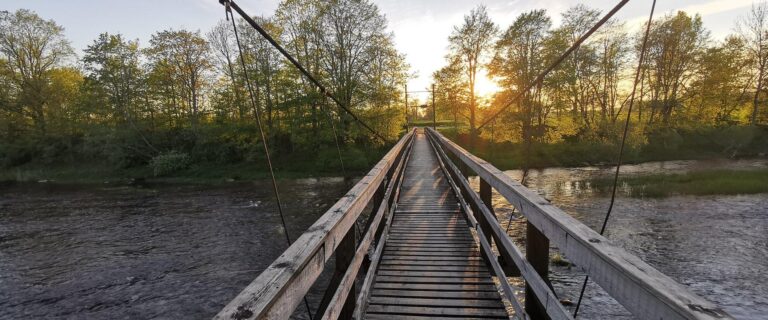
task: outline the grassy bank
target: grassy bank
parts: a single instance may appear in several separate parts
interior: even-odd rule
[[[745,194],[768,193],[768,169],[760,169],[758,170],[717,170],[697,171],[680,174],[655,174],[620,178],[620,184],[629,187],[632,191],[630,195],[637,197],[665,197],[675,195],[726,195]],[[592,186],[600,190],[609,191],[613,182],[611,178],[603,178],[590,181]]]
[[[137,180],[151,182],[180,183],[215,183],[231,181],[246,181],[264,179],[270,177],[264,159],[255,159],[251,161],[244,161],[233,163],[209,162],[192,162],[182,168],[157,175],[152,165],[144,165],[125,167],[117,167],[107,162],[85,161],[64,161],[57,163],[46,163],[32,162],[18,166],[0,169],[0,182],[48,182],[81,184],[120,183],[130,183]],[[344,170],[342,170],[335,147],[333,150],[326,150],[312,154],[297,154],[283,155],[273,159],[276,176],[280,179],[333,176],[352,176],[365,174],[387,151],[382,148],[373,148],[366,153],[355,149],[343,150]]]
[[[625,149],[623,163],[640,163],[653,161],[764,157],[768,154],[768,127],[735,127],[705,127],[693,129],[661,129],[645,134],[643,144],[628,144]],[[593,138],[575,137],[567,137],[560,141],[552,143],[532,143],[527,160],[525,147],[522,143],[512,142],[495,142],[479,137],[473,144],[465,131],[457,132],[451,128],[440,129],[443,134],[474,154],[490,162],[502,170],[517,169],[523,168],[527,162],[529,168],[597,166],[615,164],[619,140],[613,139],[597,140]]]

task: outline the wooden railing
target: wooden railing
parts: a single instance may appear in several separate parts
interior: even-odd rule
[[[686,288],[633,255],[620,248],[607,239],[551,204],[535,192],[528,189],[487,162],[473,155],[434,130],[427,129],[428,135],[455,190],[463,195],[462,203],[470,223],[477,231],[483,254],[500,280],[502,289],[521,318],[544,319],[571,319],[548,285],[549,241],[631,313],[641,319],[732,319],[729,315],[715,305],[692,293]],[[527,218],[526,249],[525,257],[502,229],[493,213],[491,198],[493,188]],[[519,274],[525,279],[526,285],[525,309],[516,301],[506,281],[506,277]],[[465,177],[470,175],[477,175],[480,179],[480,196],[470,186]],[[491,249],[492,243],[501,256],[497,256]]]
[[[376,166],[322,216],[281,255],[236,297],[216,315],[214,319],[286,319],[290,317],[323,270],[326,263],[335,255],[335,274],[326,290],[326,294],[318,309],[316,318],[328,319],[349,318],[356,309],[355,284],[358,274],[369,274],[367,268],[371,244],[384,232],[381,221],[391,218],[392,204],[395,200],[413,137],[413,130],[401,138]],[[373,208],[361,240],[357,241],[354,226],[368,205]]]

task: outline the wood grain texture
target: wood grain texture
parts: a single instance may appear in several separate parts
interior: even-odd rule
[[[386,237],[386,244],[377,268],[365,314],[366,319],[409,319],[459,317],[470,318],[509,318],[497,289],[492,279],[490,270],[480,256],[480,251],[460,208],[459,202],[443,172],[438,165],[437,158],[423,134],[417,134],[414,138],[412,150],[405,173],[391,227]]]
[[[733,319],[725,311],[691,292],[685,287],[614,244],[610,241],[553,205],[532,190],[528,189],[487,162],[473,155],[435,131],[429,130],[430,133],[446,151],[459,159],[459,164],[464,165],[485,181],[519,209],[521,213],[574,263],[585,271],[598,284],[633,314],[642,319]]]

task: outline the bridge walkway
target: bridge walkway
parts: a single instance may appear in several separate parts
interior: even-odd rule
[[[438,163],[437,157],[424,133],[420,131],[415,137],[412,153],[405,169],[405,175],[392,224],[376,274],[366,313],[366,319],[462,318],[509,318],[486,264],[481,257],[479,247],[472,235],[461,210],[458,201]]]

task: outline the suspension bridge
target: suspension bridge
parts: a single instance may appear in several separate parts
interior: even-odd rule
[[[586,275],[581,296],[590,278],[638,319],[733,319],[727,313],[602,236],[612,209],[623,149],[640,71],[638,66],[619,154],[610,208],[599,233],[583,224],[487,162],[473,155],[432,128],[415,128],[405,133],[388,153],[351,189],[295,241],[286,233],[289,248],[216,315],[215,319],[286,319],[295,314],[302,303],[310,319],[430,319],[458,318],[473,319],[576,319],[581,297],[573,313],[569,312],[555,293],[549,278],[550,248],[555,247]],[[253,93],[248,77],[233,11],[237,13],[285,57],[326,97],[334,101],[341,110],[382,141],[387,140],[344,105],[232,0],[219,0],[226,8],[227,19],[231,19],[252,104]],[[506,199],[526,221],[525,248],[520,248],[501,225],[494,211],[492,196],[494,191]],[[629,0],[622,0],[511,101],[491,115],[478,129],[490,122],[537,85]],[[312,308],[306,298],[307,293],[316,285],[324,286],[324,294],[318,306]],[[640,56],[642,62],[655,5],[653,1]],[[258,111],[257,119],[270,171],[272,166]],[[272,181],[282,223],[285,227],[277,184],[272,173]],[[469,176],[479,177],[479,187],[476,191],[468,181]],[[317,282],[324,272],[332,275],[328,283]]]
[[[485,161],[471,154],[436,131],[418,128],[404,135],[382,160],[217,315],[214,319],[285,319],[290,317],[331,260],[333,276],[314,315],[315,319],[411,319],[466,318],[573,319],[552,290],[548,276],[550,246],[554,246],[638,319],[731,319],[722,309],[700,297],[575,219]],[[491,196],[493,189],[505,198],[527,219],[525,251],[514,243],[494,215]],[[467,176],[478,176],[481,182],[477,191],[470,186]],[[508,277],[523,277],[525,288],[514,287]],[[358,220],[366,222],[359,238],[354,228]]]

